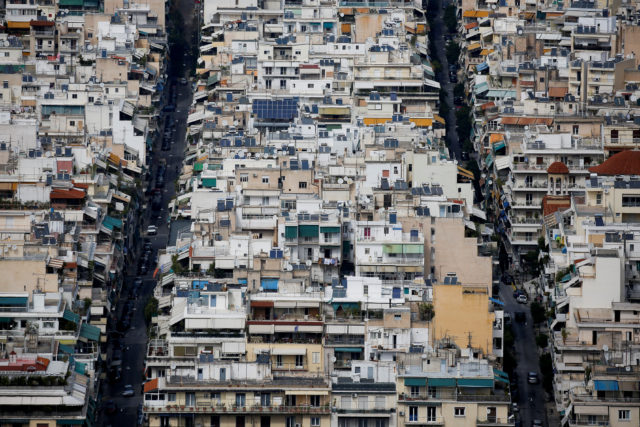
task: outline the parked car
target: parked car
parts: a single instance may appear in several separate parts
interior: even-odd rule
[[[466,161],[468,161],[470,157],[469,158],[469,153],[465,151],[462,151],[461,154],[461,160]]]
[[[519,295],[524,295],[524,291],[520,289],[516,289],[513,293],[513,298],[516,299],[517,299]]]
[[[526,295],[522,294],[520,294],[516,299],[517,302],[522,304],[526,304],[528,301],[528,299]]]
[[[543,424],[542,420],[538,419],[534,419],[532,422],[532,426],[535,427],[542,427],[543,425]]]
[[[117,407],[114,401],[112,400],[110,400],[106,402],[105,406],[105,410],[107,414],[112,414],[116,412],[117,408]]]
[[[527,380],[529,384],[538,384],[539,382],[539,378],[537,373],[532,371],[533,372],[529,372],[528,375]]]
[[[122,392],[122,396],[125,397],[131,397],[135,395],[135,392],[132,385],[130,384],[128,384],[124,386],[124,391]]]
[[[157,235],[157,231],[158,231],[156,226],[152,225],[149,225],[147,229],[147,234],[153,236],[153,235]]]

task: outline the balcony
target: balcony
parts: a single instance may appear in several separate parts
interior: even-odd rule
[[[405,425],[433,425],[433,426],[444,425],[445,422],[443,417],[438,416],[436,417],[428,417],[425,419],[421,419],[414,417],[407,416],[405,419]]]
[[[154,414],[164,414],[168,413],[181,414],[241,414],[239,415],[250,414],[281,415],[285,413],[296,414],[330,414],[330,408],[328,405],[316,407],[314,406],[291,406],[287,405],[271,406],[254,405],[240,406],[229,403],[220,403],[216,404],[209,401],[205,401],[190,405],[164,404],[160,406],[147,406],[147,403],[143,408],[144,412]]]
[[[494,416],[486,416],[482,418],[478,418],[476,422],[476,426],[483,426],[490,427],[497,426],[495,427],[504,426],[513,426],[515,425],[514,421],[511,421],[507,418],[501,418]]]
[[[338,345],[343,346],[357,345],[358,346],[364,345],[364,337],[334,337],[328,334],[325,339],[325,345],[328,346]]]

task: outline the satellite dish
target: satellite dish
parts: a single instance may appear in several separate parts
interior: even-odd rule
[[[341,178],[339,178],[337,182],[339,183],[337,184],[343,184],[344,182],[345,181]]]
[[[288,264],[287,264],[285,269],[288,271],[292,271],[293,269],[292,265]]]
[[[306,266],[310,267],[312,265],[312,261],[310,260],[308,260],[305,262]]]

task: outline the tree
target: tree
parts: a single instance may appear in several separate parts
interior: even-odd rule
[[[156,298],[152,297],[147,301],[144,310],[145,321],[146,321],[148,325],[151,321],[152,317],[156,316],[158,313],[158,301]]]
[[[460,83],[459,83],[455,85],[453,91],[454,97],[459,97],[464,98],[465,96],[465,89],[464,84]]]
[[[534,324],[538,324],[543,322],[546,319],[546,315],[544,307],[539,303],[535,301],[531,303],[531,309],[530,307],[532,317]]]
[[[431,321],[435,315],[434,308],[433,304],[427,303],[422,303],[419,305],[419,309],[420,319],[423,321]]]
[[[458,22],[456,14],[456,6],[453,4],[449,4],[444,11],[443,20],[447,28],[448,32],[452,33],[456,32]]]
[[[548,343],[548,336],[545,334],[538,334],[536,337],[536,343],[538,347],[543,348],[547,347]]]
[[[543,379],[542,381],[543,387],[548,393],[552,393],[553,389],[553,366],[550,354],[546,353],[541,355],[539,362],[540,369],[542,373]]]
[[[458,43],[451,41],[453,42],[449,42],[446,46],[446,57],[449,64],[453,64],[457,63],[461,52],[461,49]]]

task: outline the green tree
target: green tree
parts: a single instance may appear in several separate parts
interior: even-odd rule
[[[433,304],[427,303],[422,303],[419,305],[419,309],[420,319],[424,321],[431,321],[435,315],[435,313]]]
[[[546,315],[544,307],[539,303],[535,301],[531,303],[531,309],[530,307],[532,317],[534,324],[538,324],[544,322],[546,318]]]
[[[464,84],[460,83],[459,83],[455,85],[453,91],[454,97],[460,97],[464,98],[465,96],[465,89]]]
[[[146,321],[148,325],[151,321],[152,317],[156,316],[158,313],[158,301],[156,298],[152,297],[147,301],[144,310],[145,321]]]
[[[545,334],[538,334],[536,337],[536,343],[538,347],[543,348],[547,347],[548,343],[548,336]]]
[[[457,29],[458,20],[456,15],[458,10],[454,4],[449,4],[446,8],[444,12],[443,19],[444,23],[447,28],[448,32],[455,33]]]
[[[549,393],[552,393],[553,389],[553,369],[552,360],[550,354],[546,353],[540,356],[539,363],[540,368],[543,377],[542,381],[543,389]]]
[[[461,48],[457,42],[450,41],[446,46],[446,57],[449,64],[453,64],[457,63],[461,52]]]

